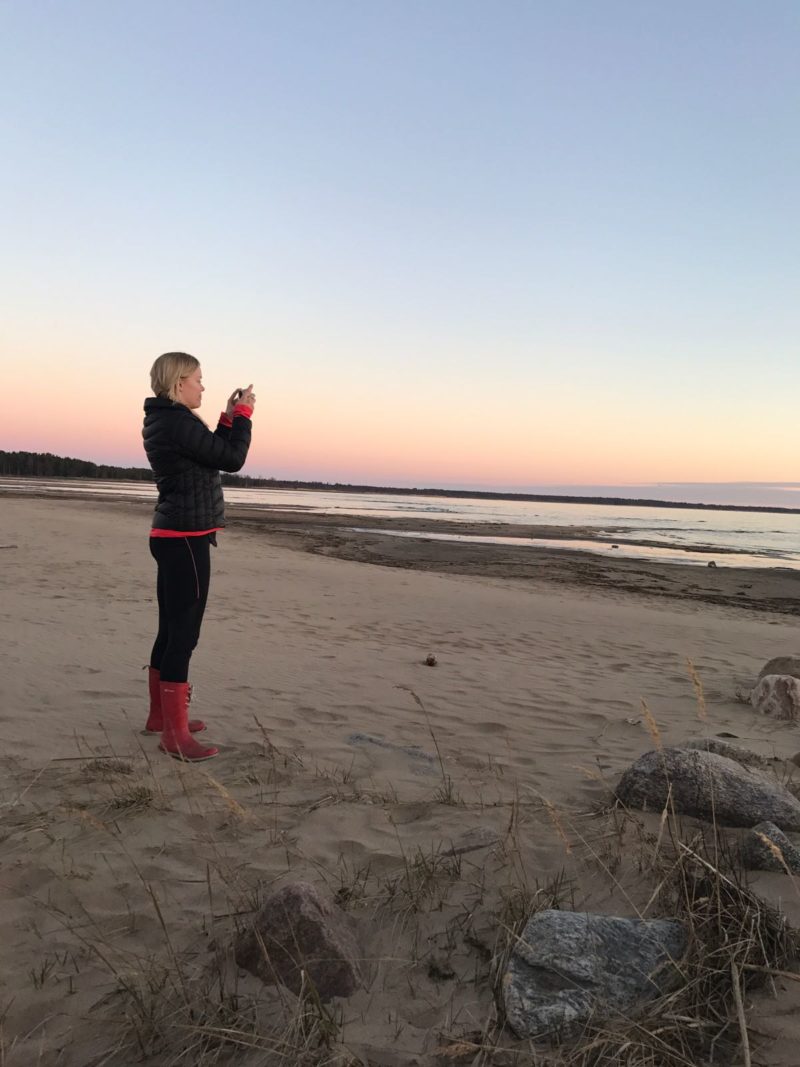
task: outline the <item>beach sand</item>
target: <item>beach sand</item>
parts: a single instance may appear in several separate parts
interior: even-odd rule
[[[230,527],[219,538],[204,629],[193,663],[194,706],[222,755],[202,765],[184,766],[159,754],[156,739],[143,736],[147,660],[155,623],[154,565],[147,548],[149,504],[3,496],[0,528],[2,687],[0,1062],[5,1067],[147,1063],[297,1063],[320,1036],[289,995],[266,987],[222,958],[233,929],[271,889],[298,878],[324,888],[344,904],[359,933],[365,987],[333,1010],[333,1048],[375,1066],[484,1061],[441,1057],[448,1043],[476,1041],[492,1018],[491,957],[516,908],[545,897],[579,909],[631,915],[650,898],[652,886],[636,867],[636,838],[623,840],[608,807],[621,772],[654,743],[643,700],[666,743],[720,734],[766,755],[787,759],[800,749],[798,728],[756,715],[744,698],[766,659],[797,652],[798,576],[784,572],[676,567],[547,551],[475,548],[351,533],[332,521],[229,509]],[[795,1065],[800,984],[780,979],[756,1000],[761,1063]],[[799,923],[798,895],[786,875],[760,874],[751,884]],[[284,1045],[218,1044],[221,1031],[241,1036],[250,1010],[281,1034]],[[239,1015],[211,1014],[193,991],[204,983],[218,995],[222,971],[235,986]],[[444,853],[480,830],[485,844],[454,859]],[[692,681],[689,659],[703,684],[705,717]]]

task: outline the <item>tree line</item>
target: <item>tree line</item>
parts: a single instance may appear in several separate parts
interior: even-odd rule
[[[476,499],[631,506],[724,511],[771,513],[800,513],[800,509],[778,507],[678,502],[641,498],[596,497],[428,488],[412,488],[290,480],[221,473],[222,485],[239,488],[292,489],[324,492],[375,493],[411,496],[433,496]],[[69,457],[62,457],[47,453],[0,451],[0,477],[33,477],[139,481],[153,482],[154,478],[151,468],[112,466]]]
[[[153,481],[153,473],[150,468],[122,467],[100,464],[85,460],[46,453],[19,451],[0,451],[0,475],[8,477],[34,477],[117,480]]]
[[[85,479],[139,481],[154,481],[154,475],[150,467],[125,467],[98,463],[72,457],[63,457],[49,453],[0,450],[0,477]],[[340,489],[370,491],[400,492],[401,490],[382,489],[316,482],[307,482],[222,473],[220,478],[225,486],[244,488],[287,488],[313,490],[329,490]]]

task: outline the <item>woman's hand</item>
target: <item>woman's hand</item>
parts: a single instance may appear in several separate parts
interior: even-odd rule
[[[252,382],[247,388],[240,391],[240,395],[237,402],[249,406],[251,409],[255,407],[256,397],[253,391]]]
[[[238,402],[241,390],[237,388],[233,392],[227,401],[225,412],[228,419],[232,419],[234,406]]]
[[[255,404],[255,395],[252,391],[252,384],[245,389],[236,388],[228,399],[226,407],[226,414],[229,419],[233,419],[233,412],[237,403],[242,403],[254,408]]]

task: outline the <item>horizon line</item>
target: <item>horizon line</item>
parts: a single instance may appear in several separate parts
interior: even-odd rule
[[[331,491],[386,492],[397,494],[519,500],[547,503],[592,504],[601,503],[614,506],[662,507],[674,510],[702,510],[789,514],[800,514],[800,508],[764,504],[760,505],[660,500],[656,498],[642,498],[595,495],[582,496],[565,493],[539,493],[499,489],[474,489],[427,486],[406,487],[352,482],[335,482],[257,475],[223,474],[223,483],[231,488],[249,488],[246,482],[268,482],[283,488],[327,489]],[[125,473],[135,471],[150,476],[130,481],[152,481],[152,471],[147,467],[126,467],[48,453],[0,450],[0,457],[14,455],[37,457],[47,457],[65,462],[72,462]],[[667,482],[622,484],[613,488],[632,488],[636,486],[771,486],[800,487],[800,483],[743,481],[739,482]],[[89,474],[10,474],[0,474],[0,479],[47,479],[81,481],[103,480],[102,476]],[[553,484],[561,488],[602,488],[602,484],[573,486]],[[110,477],[109,481],[126,481],[121,477]],[[269,488],[263,485],[252,488]]]

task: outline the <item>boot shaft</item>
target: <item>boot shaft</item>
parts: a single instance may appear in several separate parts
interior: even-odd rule
[[[202,746],[196,742],[189,731],[188,710],[190,688],[189,683],[163,682],[159,683],[163,722],[163,726],[160,747],[163,751],[177,758],[190,762],[202,761],[217,755],[219,750],[212,746]]]
[[[189,683],[165,682],[161,681],[159,687],[159,691],[163,723],[163,735],[179,736],[188,730]]]

